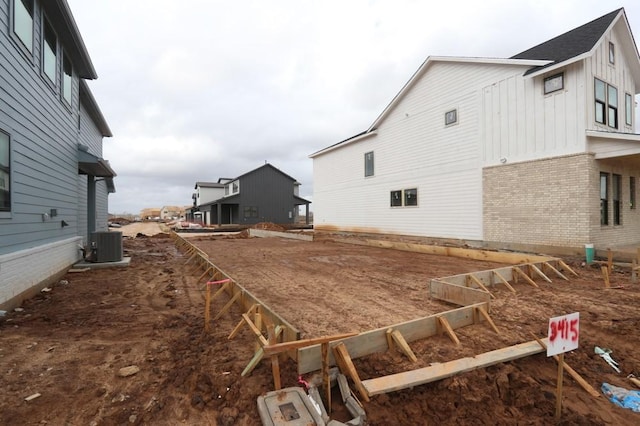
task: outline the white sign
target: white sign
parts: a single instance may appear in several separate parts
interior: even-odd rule
[[[579,334],[579,312],[552,318],[549,321],[548,333],[547,356],[551,356],[574,350],[578,348]]]

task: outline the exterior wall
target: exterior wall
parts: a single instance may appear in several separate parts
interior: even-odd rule
[[[196,190],[196,206],[198,206],[218,200],[224,196],[224,188],[216,188],[202,187],[198,186]]]
[[[637,244],[640,240],[640,208],[637,204],[638,186],[640,179],[640,160],[607,159],[609,160],[596,160],[596,167],[592,171],[591,184],[589,192],[590,208],[592,215],[590,225],[590,239],[589,243],[593,243],[597,249],[604,249],[614,246]],[[599,182],[600,172],[622,175],[621,207],[621,225],[613,225],[613,210],[611,198],[609,202],[609,225],[600,225],[600,189]],[[636,208],[630,208],[630,186],[629,179],[630,175],[636,178]],[[609,194],[612,194],[612,179],[610,175]]]
[[[482,92],[482,114],[480,122],[480,131],[483,136],[482,151],[485,166],[498,165],[501,159],[511,162],[518,162],[584,152],[586,144],[584,115],[585,105],[591,105],[585,99],[586,93],[583,62],[579,62],[537,77],[524,77],[520,75],[511,75],[483,87]],[[544,78],[564,72],[564,89],[544,95]]]
[[[527,67],[485,64],[436,62],[422,75],[378,127],[376,135],[314,157],[314,227],[318,229],[388,233],[463,239],[482,239],[482,137],[480,132],[483,89],[494,82],[522,76]],[[390,191],[418,188],[418,207],[390,208]],[[364,178],[364,153],[374,151],[374,176]],[[457,108],[458,121],[456,125],[444,126],[444,113]]]
[[[488,167],[483,170],[483,202],[484,240],[491,242],[514,243],[525,245],[548,245],[570,247],[578,247],[591,242],[591,234],[594,221],[599,224],[599,204],[592,201],[597,200],[599,176],[598,167],[592,154],[578,154],[519,163]]]
[[[233,202],[238,204],[237,211],[233,211],[234,215],[233,223],[246,224],[253,224],[261,222],[286,223],[293,223],[294,217],[294,180],[270,166],[263,166],[240,177],[240,191],[238,199]],[[258,207],[258,217],[244,217],[244,207]]]
[[[9,309],[20,304],[25,299],[31,296],[33,292],[37,292],[42,287],[49,284],[70,267],[74,263],[80,259],[80,253],[78,246],[82,240],[78,237],[71,238],[0,256],[0,284],[0,309]]]

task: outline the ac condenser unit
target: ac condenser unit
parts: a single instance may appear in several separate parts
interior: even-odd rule
[[[123,257],[122,232],[95,232],[91,234],[91,246],[93,255],[92,257],[94,262],[116,262],[121,261]]]

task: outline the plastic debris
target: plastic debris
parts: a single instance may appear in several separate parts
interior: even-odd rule
[[[629,390],[624,388],[611,385],[607,383],[602,383],[601,389],[607,398],[616,405],[625,408],[630,409],[635,412],[640,412],[640,391],[634,390]]]
[[[620,373],[620,369],[618,367],[618,363],[614,360],[612,359],[610,354],[613,352],[609,349],[604,349],[596,346],[594,350],[596,354],[603,358],[617,373]]]

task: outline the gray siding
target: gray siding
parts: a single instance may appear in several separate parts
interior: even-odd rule
[[[240,178],[240,192],[237,203],[239,204],[238,217],[234,223],[247,224],[253,224],[265,221],[276,223],[292,223],[294,219],[294,180],[271,166],[267,165],[248,173]],[[258,207],[258,218],[244,218],[244,207]],[[291,212],[292,217],[288,217]]]
[[[93,154],[101,155],[101,134],[94,125],[87,127],[81,138],[78,129],[78,76],[73,76],[72,97],[72,108],[68,107],[61,99],[60,77],[61,73],[61,48],[58,49],[58,82],[55,89],[41,73],[40,53],[41,41],[41,9],[38,1],[35,2],[34,21],[35,30],[33,55],[28,56],[13,37],[9,20],[10,0],[0,0],[0,128],[11,135],[11,180],[12,208],[10,213],[0,212],[0,255],[59,241],[83,234],[86,224],[81,228],[80,212],[82,195],[81,180],[78,175],[77,144],[81,140],[88,146]],[[52,209],[57,209],[57,216],[43,221],[43,213],[48,213]],[[102,201],[102,208],[106,213],[106,196],[98,196]],[[61,227],[62,219],[70,226]],[[86,194],[84,200],[86,213]]]

